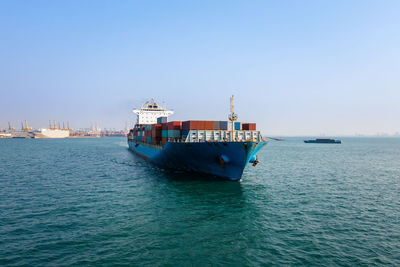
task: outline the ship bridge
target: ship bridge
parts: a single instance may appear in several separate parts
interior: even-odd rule
[[[137,123],[140,124],[153,124],[157,123],[157,118],[162,117],[167,117],[175,113],[171,110],[167,110],[166,107],[163,107],[157,104],[154,100],[155,99],[150,99],[152,100],[147,101],[142,105],[140,109],[134,109],[133,112],[138,115],[137,116]]]

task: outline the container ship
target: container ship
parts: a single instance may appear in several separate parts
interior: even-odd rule
[[[173,111],[160,106],[153,100],[148,101],[139,108],[133,111],[137,116],[137,122],[128,134],[128,141],[129,149],[144,158],[162,168],[207,174],[231,180],[240,180],[246,165],[250,163],[255,167],[259,161],[256,154],[267,142],[257,130],[255,123],[242,123],[237,121],[238,115],[234,112],[233,95],[230,102],[231,112],[229,116],[229,121],[201,121],[197,120],[181,121],[168,121],[168,117],[173,114]]]

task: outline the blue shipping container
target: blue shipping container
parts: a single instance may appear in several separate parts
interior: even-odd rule
[[[148,142],[150,145],[151,141],[151,137],[148,137]]]
[[[168,137],[175,138],[180,138],[180,130],[168,130]]]
[[[220,126],[221,130],[227,130],[228,128],[228,122],[226,121],[220,121]]]
[[[160,123],[164,123],[168,122],[167,117],[158,117],[157,120],[158,125]]]
[[[168,130],[162,130],[161,134],[162,132],[162,137],[163,137],[167,138],[168,136]]]
[[[239,122],[235,122],[234,126],[235,128],[235,130],[241,130],[241,123]]]

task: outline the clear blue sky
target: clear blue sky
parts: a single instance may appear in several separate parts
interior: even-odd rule
[[[123,128],[126,121],[134,122],[133,108],[149,97],[164,101],[175,110],[174,120],[198,119],[227,120],[229,96],[235,94],[239,120],[255,122],[266,135],[311,135],[374,134],[380,132],[394,133],[400,129],[400,1],[318,1],[87,1],[2,1],[0,3],[0,126],[6,127],[9,120],[17,127],[26,118],[34,127],[47,126],[48,120],[70,121],[73,127],[87,127],[96,120],[100,127]]]

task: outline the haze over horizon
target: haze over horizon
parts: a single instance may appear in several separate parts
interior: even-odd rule
[[[26,119],[32,127],[48,127],[48,120],[69,121],[72,128],[85,128],[97,122],[101,128],[124,128],[126,122],[133,123],[136,119],[131,110],[152,97],[176,111],[170,120],[226,120],[229,112],[229,98],[233,93],[240,121],[256,122],[259,130],[270,136],[313,135],[372,135],[382,133],[394,134],[400,131],[400,1],[204,1],[198,2],[164,1],[1,1],[0,6],[0,93],[0,127],[6,128],[9,120],[17,128]]]

